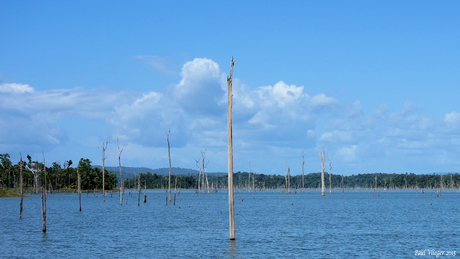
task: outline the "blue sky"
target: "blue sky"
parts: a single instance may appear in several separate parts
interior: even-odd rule
[[[268,174],[283,174],[287,162],[292,174],[301,174],[302,152],[305,152],[305,172],[320,171],[319,151],[324,148],[332,163],[332,173],[347,175],[378,172],[391,173],[423,173],[460,171],[460,72],[460,22],[458,1],[289,1],[214,1],[105,1],[0,1],[0,149],[0,153],[9,153],[15,164],[19,158],[19,151],[40,160],[42,148],[49,162],[89,158],[95,164],[101,164],[100,146],[108,139],[110,154],[106,161],[108,165],[118,166],[117,135],[123,149],[122,166],[168,167],[165,132],[170,131],[172,166],[194,168],[201,151],[207,148],[208,171],[225,171],[227,167],[226,83],[231,57],[235,58],[233,119],[235,171],[251,171]]]

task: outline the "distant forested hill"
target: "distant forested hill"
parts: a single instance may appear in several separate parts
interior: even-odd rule
[[[126,167],[122,166],[123,178],[128,179],[132,178],[139,173],[145,174],[145,173],[149,172],[153,174],[162,175],[169,175],[169,168],[162,168],[154,169],[142,167]],[[196,170],[176,167],[172,167],[171,174],[181,176],[198,175],[199,172]],[[120,179],[119,167],[110,166],[106,166],[105,169],[109,172],[115,173],[117,175],[117,179]],[[227,173],[207,173],[214,175],[224,175]],[[94,168],[103,168],[99,165],[95,165]]]

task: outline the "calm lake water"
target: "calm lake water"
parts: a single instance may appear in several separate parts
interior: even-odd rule
[[[389,191],[374,195],[372,190],[345,190],[345,196],[340,189],[322,198],[320,191],[310,190],[296,194],[286,194],[275,191],[256,192],[254,200],[251,193],[235,193],[235,241],[229,241],[228,216],[228,194],[224,191],[208,194],[197,194],[190,190],[182,190],[177,197],[175,206],[171,203],[165,206],[165,190],[147,190],[147,203],[137,204],[137,193],[128,198],[128,203],[120,206],[118,193],[108,194],[104,203],[101,195],[82,193],[82,211],[78,212],[78,194],[49,194],[47,204],[47,234],[41,233],[41,207],[39,194],[24,198],[23,218],[19,220],[19,198],[0,198],[0,257],[11,258],[80,258],[93,257],[116,258],[330,258],[360,257],[365,258],[415,258],[437,257],[429,253],[444,251],[444,259],[449,251],[455,251],[456,256],[460,256],[460,195],[453,191],[443,190],[441,196],[437,198],[432,189],[416,196],[416,191]],[[415,256],[416,250],[425,252],[425,256]]]

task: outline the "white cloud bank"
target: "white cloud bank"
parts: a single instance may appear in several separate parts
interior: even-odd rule
[[[194,168],[193,158],[199,155],[199,149],[209,148],[210,171],[226,171],[226,74],[221,71],[218,64],[209,59],[197,58],[184,64],[180,74],[181,80],[165,92],[136,93],[132,92],[115,92],[108,89],[90,89],[80,88],[39,91],[26,84],[12,83],[0,83],[0,148],[3,153],[35,152],[43,148],[60,150],[78,145],[96,150],[105,137],[115,139],[117,135],[130,154],[125,153],[124,165],[157,167],[166,166],[165,145],[165,132],[171,130],[171,144],[173,148],[173,159],[177,166]],[[419,172],[441,171],[448,167],[460,166],[457,156],[460,150],[460,112],[450,111],[442,118],[429,117],[412,104],[407,103],[401,111],[392,111],[383,104],[367,113],[362,108],[360,102],[346,103],[325,94],[311,95],[305,92],[303,86],[290,85],[281,80],[270,86],[250,87],[233,78],[234,100],[233,108],[235,165],[236,170],[247,170],[247,162],[251,159],[251,168],[260,173],[283,173],[286,158],[290,159],[294,173],[299,171],[302,149],[307,152],[307,163],[313,172],[318,170],[317,151],[324,147],[332,159],[335,172],[346,174],[379,171],[388,172],[405,170]],[[89,157],[97,164],[100,156]],[[155,57],[155,64],[165,61]],[[116,159],[114,155],[111,161],[115,164]],[[82,158],[87,154],[76,154]],[[64,160],[69,158],[63,157],[55,160]]]

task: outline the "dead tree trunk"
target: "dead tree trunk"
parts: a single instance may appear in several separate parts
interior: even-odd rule
[[[304,178],[304,168],[305,158],[305,154],[306,153],[302,152],[302,191],[304,192],[305,185]]]
[[[232,95],[233,97],[232,90],[232,77],[233,67],[235,62],[232,57],[231,64],[230,74],[228,78],[227,77],[228,95],[227,120],[228,124],[227,126],[228,132],[228,184],[229,206],[229,222],[230,240],[235,240],[234,225],[234,205],[233,182],[233,159],[232,136]]]
[[[103,200],[105,203],[105,160],[108,155],[106,157],[105,153],[108,143],[108,139],[106,142],[102,144],[101,153],[102,151],[102,180],[103,178],[102,185],[102,192]]]
[[[144,181],[144,192],[143,203],[146,203],[146,178]]]
[[[252,174],[253,178],[253,200],[255,197],[255,177],[254,173]]]
[[[206,167],[209,161],[205,163],[206,154],[206,150],[208,149],[206,149],[200,153],[202,153],[202,162],[203,178],[203,184],[205,179],[206,181],[205,187],[206,189],[206,193],[209,193],[209,184],[208,177],[206,169]]]
[[[287,167],[288,161],[286,161],[285,172],[285,189],[287,195],[288,192],[288,182]]]
[[[141,174],[139,172],[138,177],[138,206],[140,206],[140,199],[141,189],[140,178]]]
[[[324,172],[324,162],[325,156],[324,147],[321,153],[320,151],[321,165],[321,180],[322,192],[322,196],[325,196],[325,189]]]
[[[374,195],[375,195],[377,187],[377,175],[375,175],[375,182]]]
[[[121,161],[121,154],[123,150],[124,149],[120,149],[118,135],[117,138],[118,154],[118,158],[120,174],[120,182],[121,180],[120,189],[120,205],[122,206],[124,190],[124,185],[122,172]]]
[[[342,177],[342,196],[344,196],[344,185],[343,181],[344,179],[343,174]]]
[[[169,177],[168,190],[169,198],[169,202],[171,202],[171,166],[170,149],[169,137],[170,129],[166,134],[166,138],[168,147],[168,151],[169,167]]]
[[[77,171],[78,185],[78,189],[79,205],[79,211],[81,211],[81,176],[79,172],[79,167],[77,167]]]
[[[440,188],[442,191],[443,187],[443,178],[441,173],[440,177],[441,177],[440,184]]]
[[[23,185],[23,165],[22,156],[20,152],[20,218],[22,218],[23,204],[23,192],[24,194]]]
[[[46,200],[47,196],[46,191],[46,170],[45,161],[44,150],[42,150],[43,158],[43,162],[44,174],[45,178],[44,185],[41,190],[41,196],[42,214],[42,232],[45,233],[46,231]]]
[[[288,192],[291,193],[290,178],[290,167],[289,167],[287,172],[288,178]]]

